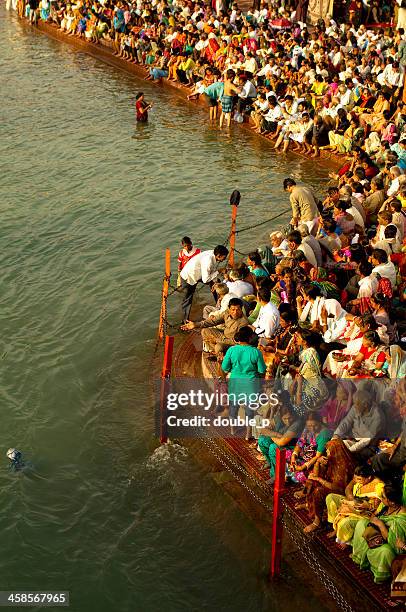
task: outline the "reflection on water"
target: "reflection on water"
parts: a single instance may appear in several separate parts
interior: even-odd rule
[[[72,612],[154,610],[174,611],[210,609],[255,611],[281,609],[286,601],[310,610],[313,602],[293,581],[269,588],[262,579],[270,557],[267,543],[202,469],[174,444],[155,451],[148,363],[155,338],[164,248],[169,246],[175,258],[181,236],[189,233],[200,247],[214,246],[228,235],[231,191],[241,190],[240,227],[271,216],[289,205],[281,183],[291,171],[299,179],[309,173],[316,186],[327,179],[324,168],[296,158],[293,169],[289,158],[274,155],[268,144],[239,128],[221,132],[208,124],[206,110],[181,101],[166,90],[142,83],[147,98],[155,102],[148,125],[135,125],[134,100],[140,82],[19,24],[0,8],[0,49],[2,61],[3,120],[0,124],[0,152],[2,159],[0,248],[2,318],[0,388],[3,448],[20,446],[32,459],[41,478],[14,477],[0,461],[2,588],[71,590]],[[254,234],[238,236],[238,246],[243,252],[264,241],[272,226],[265,226]]]

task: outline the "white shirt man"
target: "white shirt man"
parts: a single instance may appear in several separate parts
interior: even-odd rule
[[[227,281],[226,284],[229,288],[229,292],[233,294],[235,297],[242,298],[245,296],[254,294],[254,290],[252,285],[246,281],[240,280],[236,280],[232,281]]]
[[[359,226],[363,228],[365,227],[365,222],[361,214],[357,208],[354,205],[347,209],[347,213],[348,213],[353,216],[355,223]]]
[[[244,99],[249,98],[255,98],[257,94],[256,89],[252,82],[248,80],[247,80],[243,86],[239,95],[239,97]]]
[[[369,275],[369,276],[361,278],[358,282],[359,289],[358,293],[357,298],[369,297],[373,296],[376,292],[378,288],[378,282],[377,277],[373,274]]]
[[[274,335],[278,328],[280,319],[279,312],[275,305],[271,302],[269,302],[261,306],[258,316],[256,320],[253,325],[255,331],[260,338],[270,338]]]
[[[257,63],[254,57],[249,57],[251,58],[246,59],[243,66],[245,70],[251,73],[251,74],[255,74],[258,68]]]
[[[298,246],[297,250],[302,251],[305,256],[307,260],[313,267],[317,267],[317,261],[314,250],[312,248],[309,244],[302,241],[302,243]],[[321,253],[321,249],[320,247],[320,251]]]
[[[200,280],[204,283],[209,283],[215,279],[218,275],[217,267],[218,263],[216,260],[213,250],[207,250],[196,255],[186,263],[181,271],[180,276],[184,280],[190,285],[196,285]]]
[[[322,296],[317,296],[313,302],[309,301],[303,309],[302,313],[299,318],[299,321],[303,323],[309,318],[311,324],[321,320],[321,312],[323,307],[326,309],[328,317],[330,315],[338,319],[343,310],[340,304],[336,299],[330,298],[325,298]]]
[[[382,73],[377,76],[377,80],[381,86],[385,86],[397,88],[401,87],[403,84],[403,76],[399,69],[400,68],[396,68],[391,64],[387,64],[384,69]]]
[[[388,278],[391,283],[393,289],[396,284],[396,269],[392,261],[388,261],[388,262],[380,264],[374,267],[372,271],[374,274],[378,274],[384,278]]]
[[[265,116],[263,117],[268,121],[278,121],[282,116],[282,110],[280,106],[278,105],[270,104],[269,109]]]

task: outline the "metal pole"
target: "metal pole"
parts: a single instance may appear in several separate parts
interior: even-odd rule
[[[286,450],[277,448],[276,453],[276,463],[274,489],[273,513],[272,536],[272,551],[270,573],[271,579],[280,576],[282,550],[282,538],[283,530],[281,504],[281,500],[285,484]]]
[[[167,402],[166,404],[169,380],[171,375],[174,340],[174,336],[166,336],[165,341],[163,363],[161,375],[160,411],[160,441],[162,445],[168,441],[167,429]]]
[[[161,306],[159,326],[158,331],[158,336],[159,340],[163,340],[165,333],[165,323],[167,316],[167,300],[169,289],[169,285],[171,272],[170,267],[170,250],[171,249],[167,248],[165,254],[165,274],[163,282],[162,293],[162,302]]]
[[[230,232],[230,244],[229,261],[229,265],[232,267],[234,264],[235,247],[236,237],[236,222],[238,206],[233,203],[232,207],[231,231]]]

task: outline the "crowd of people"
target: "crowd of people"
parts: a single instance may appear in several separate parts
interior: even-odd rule
[[[406,113],[403,101],[404,71],[406,63],[406,9],[399,0],[395,4],[370,2],[334,3],[334,17],[328,15],[311,28],[306,25],[307,2],[290,3],[257,1],[248,13],[243,13],[237,3],[218,0],[193,2],[189,0],[158,1],[82,0],[72,3],[65,0],[9,0],[8,4],[14,3],[19,15],[34,23],[39,19],[56,24],[63,32],[96,43],[106,39],[124,60],[146,67],[147,79],[156,82],[166,79],[190,87],[189,99],[205,96],[212,121],[219,117],[220,126],[252,116],[253,129],[274,141],[274,149],[291,149],[316,156],[323,147],[345,155],[362,145],[367,154],[381,167],[393,158],[402,170],[406,163],[406,151],[402,136]]]
[[[357,148],[351,161],[320,200],[311,187],[286,177],[283,186],[292,207],[292,217],[287,230],[271,232],[269,245],[259,246],[232,267],[225,264],[230,252],[223,244],[202,252],[188,236],[183,239],[179,260],[179,286],[182,293],[182,330],[201,332],[204,353],[228,384],[228,394],[235,398],[268,388],[278,393],[279,404],[254,410],[246,404],[220,407],[233,419],[239,414],[255,420],[257,426],[246,425],[238,432],[238,421],[231,421],[231,434],[244,434],[253,452],[274,481],[277,449],[285,449],[287,458],[286,479],[299,487],[297,505],[310,516],[305,532],[310,534],[330,522],[338,546],[353,546],[352,558],[361,568],[370,568],[377,583],[391,578],[391,563],[406,550],[406,494],[403,488],[406,448],[405,376],[406,370],[406,216],[402,201],[402,174],[395,165],[380,170],[364,149]],[[215,302],[204,306],[202,319],[191,321],[192,298],[199,283],[209,284]],[[272,424],[263,430],[264,418]]]
[[[275,149],[292,149],[317,157],[323,147],[345,156],[322,199],[308,186],[287,177],[283,186],[291,202],[292,218],[288,230],[271,232],[269,245],[255,247],[244,260],[227,267],[228,248],[222,245],[202,252],[185,236],[179,256],[179,290],[183,292],[182,330],[201,330],[203,349],[233,391],[258,389],[259,384],[268,384],[279,392],[279,406],[254,413],[246,405],[242,411],[258,419],[268,418],[273,425],[266,430],[246,427],[245,436],[273,481],[277,448],[287,449],[286,479],[298,485],[297,505],[308,513],[307,534],[330,522],[338,546],[352,546],[352,560],[362,568],[370,568],[377,583],[389,579],[393,560],[406,550],[406,509],[402,502],[403,472],[406,465],[406,417],[405,413],[406,329],[406,108],[403,95],[406,60],[406,9],[401,2],[335,2],[333,13],[310,28],[306,25],[306,2],[258,2],[245,14],[236,3],[175,0],[134,1],[90,0],[14,0],[19,15],[34,23],[39,19],[55,23],[63,32],[97,43],[103,39],[111,41],[115,53],[127,61],[145,66],[149,81],[169,80],[189,87],[189,99],[206,97],[210,119],[224,126],[251,116],[254,130],[273,140]],[[204,306],[202,319],[190,321],[194,293],[199,282],[210,285],[215,303]],[[149,106],[139,93],[136,114],[145,122]],[[229,415],[237,415],[240,407],[231,405]]]

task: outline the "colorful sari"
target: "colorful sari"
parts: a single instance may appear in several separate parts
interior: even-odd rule
[[[368,525],[369,520],[365,519],[358,521],[355,530],[352,544],[353,548],[352,559],[362,569],[370,569],[374,576],[374,582],[379,583],[383,582],[391,578],[391,565],[396,556],[404,551],[397,548],[397,539],[406,543],[406,512],[400,511],[399,513],[387,516],[382,513],[379,517],[385,524],[388,529],[388,537],[386,543],[374,549],[369,548],[367,542],[363,536],[365,530]]]
[[[386,371],[384,368],[378,370],[378,362],[381,363],[385,359],[387,348],[383,345],[378,345],[371,353],[362,345],[360,351],[365,353],[365,357],[355,375],[352,375],[348,373],[353,364],[353,361],[347,362],[344,366],[342,377],[345,378],[362,378],[381,377],[385,375]]]
[[[356,465],[354,458],[345,446],[342,441],[337,438],[326,443],[326,447],[330,452],[326,465],[317,464],[312,472],[330,483],[331,483],[331,489],[316,481],[308,480],[306,484],[306,499],[309,515],[313,519],[317,517],[321,522],[326,506],[325,501],[328,493],[344,493],[345,487],[351,479]]]
[[[298,398],[301,404],[294,410],[302,415],[309,411],[317,410],[320,406],[320,402],[327,396],[327,390],[326,385],[321,376],[321,365],[319,355],[315,349],[312,347],[304,350],[300,353],[299,358],[301,364],[297,375],[302,379],[302,387],[301,398]]]
[[[316,434],[305,429],[298,440],[296,446],[299,447],[299,453],[295,464],[302,465],[315,457],[317,453],[324,453],[326,447],[326,443],[331,439],[331,432],[327,429],[322,429],[316,436]],[[287,462],[286,467],[286,474],[289,479],[298,484],[304,484],[307,479],[307,475],[305,471],[291,471]]]
[[[335,299],[340,301],[340,291],[336,284],[330,280],[331,277],[325,268],[320,267],[316,268],[313,268],[310,273],[310,277],[312,281],[312,284],[320,288],[323,296],[329,299]]]
[[[333,523],[333,528],[336,533],[338,542],[349,544],[353,537],[355,528],[359,520],[368,516],[363,509],[358,511],[355,507],[347,506],[344,502],[348,501],[345,496],[332,493],[327,496],[326,503],[328,514],[328,522]],[[382,498],[385,484],[380,480],[376,478],[365,486],[357,482],[353,488],[353,494],[354,498],[369,502],[371,511],[378,512],[383,510],[383,505]]]

